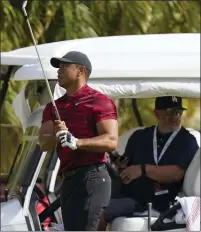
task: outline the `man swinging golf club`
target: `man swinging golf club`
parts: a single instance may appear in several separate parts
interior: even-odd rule
[[[105,152],[115,150],[117,146],[118,134],[117,112],[113,101],[101,93],[91,88],[87,85],[87,81],[92,70],[91,62],[85,54],[77,51],[71,51],[61,58],[52,58],[50,62],[53,67],[58,68],[58,82],[60,86],[66,89],[66,94],[55,101],[61,120],[57,120],[52,103],[47,104],[44,110],[39,139],[41,150],[45,151],[54,149],[56,145],[57,153],[61,162],[61,171],[64,178],[60,193],[62,214],[65,230],[76,231],[96,231],[99,223],[100,217],[110,200],[111,188],[111,180],[105,164],[106,160]]]
[[[52,58],[51,63],[53,67],[58,68],[58,79],[59,85],[67,90],[67,93],[62,97],[54,101],[46,74],[45,73],[33,33],[26,10],[27,0],[22,3],[22,10],[28,26],[41,67],[51,100],[44,110],[41,129],[40,128],[39,142],[41,150],[45,151],[52,150],[56,147],[61,163],[61,169],[64,179],[60,194],[61,200],[61,206],[64,225],[65,230],[78,231],[88,230],[93,231],[97,230],[101,214],[107,206],[109,202],[111,190],[111,180],[105,165],[106,159],[105,152],[115,150],[117,146],[118,134],[118,128],[116,108],[112,100],[87,85],[87,80],[91,73],[92,69],[91,63],[87,56],[80,52],[74,51],[67,53],[63,58]]]

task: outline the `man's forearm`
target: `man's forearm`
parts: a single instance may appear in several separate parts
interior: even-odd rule
[[[115,150],[117,147],[117,140],[115,137],[105,134],[95,137],[86,139],[78,139],[77,144],[77,148],[80,149],[97,152],[106,152]]]
[[[167,183],[176,182],[182,179],[184,175],[184,170],[181,168],[175,165],[171,165],[159,166],[146,164],[146,173],[147,177],[151,178],[152,179],[161,183]]]
[[[39,138],[39,145],[41,150],[44,151],[48,151],[54,149],[57,143],[57,139],[54,135],[48,134],[44,135],[40,135]]]

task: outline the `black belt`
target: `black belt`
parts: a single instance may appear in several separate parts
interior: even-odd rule
[[[98,171],[103,170],[105,169],[106,171],[106,167],[105,163],[97,163],[99,164],[94,164],[81,167],[73,169],[69,171],[65,172],[63,172],[63,178],[66,178],[74,175],[79,172],[85,172],[90,171],[94,169],[97,169]]]

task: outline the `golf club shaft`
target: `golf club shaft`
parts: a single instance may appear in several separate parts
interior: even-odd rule
[[[41,66],[42,70],[45,80],[48,90],[49,94],[50,97],[55,111],[56,118],[59,120],[61,120],[58,110],[53,97],[49,83],[43,67],[42,63],[37,47],[35,39],[33,33],[29,20],[27,13],[25,8],[27,4],[27,0],[23,2],[22,7],[23,12],[27,23],[29,28],[30,33],[34,44],[37,55]]]

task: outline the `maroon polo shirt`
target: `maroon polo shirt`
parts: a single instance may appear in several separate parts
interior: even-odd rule
[[[65,121],[66,125],[68,129],[75,137],[79,139],[84,138],[90,138],[98,136],[96,125],[97,122],[104,120],[112,119],[117,120],[117,113],[115,105],[111,99],[99,92],[91,88],[87,84],[80,89],[72,96],[67,96],[66,94],[55,101],[62,121]],[[63,148],[59,143],[57,149],[57,154],[60,159],[61,163],[61,171],[66,170],[70,170],[74,168],[80,167],[91,164],[98,163],[102,163],[106,162],[106,154],[103,152],[95,152],[78,149],[76,150],[72,150],[67,147]],[[54,121],[56,119],[52,103],[48,103],[44,109],[42,123],[50,120]]]

